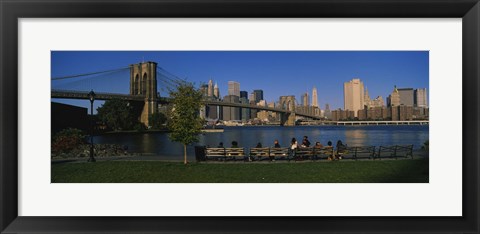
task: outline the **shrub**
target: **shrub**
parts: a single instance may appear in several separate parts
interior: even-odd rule
[[[428,140],[424,142],[422,147],[421,148],[428,151],[429,149],[429,140]]]
[[[84,143],[83,140],[85,136],[80,129],[69,128],[61,131],[56,134],[52,139],[52,144],[51,148],[53,153],[63,153],[68,152],[74,149],[80,145]]]
[[[134,131],[135,130],[139,132],[141,132],[145,131],[145,127],[144,124],[140,123],[136,123],[134,127]]]

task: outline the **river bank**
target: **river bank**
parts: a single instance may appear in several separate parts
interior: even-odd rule
[[[94,153],[95,157],[103,158],[106,157],[130,156],[138,155],[138,153],[133,153],[128,151],[128,147],[124,145],[114,144],[94,144]],[[90,158],[90,144],[82,144],[67,152],[51,152],[51,159],[75,159]]]

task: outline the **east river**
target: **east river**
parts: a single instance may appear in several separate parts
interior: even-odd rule
[[[200,141],[195,145],[202,145],[215,147],[222,141],[225,147],[230,147],[232,141],[237,141],[240,147],[250,148],[256,146],[259,142],[265,147],[273,146],[274,139],[278,139],[281,147],[288,147],[290,142],[293,137],[297,139],[300,145],[303,136],[307,136],[313,145],[317,140],[325,146],[329,140],[335,145],[338,139],[350,146],[356,146],[369,145],[380,146],[413,144],[415,149],[419,149],[425,141],[429,139],[429,129],[428,125],[365,125],[361,126],[301,126],[291,127],[269,126],[229,127],[224,127],[224,132],[210,133],[203,133],[200,137]],[[117,144],[128,146],[128,151],[149,155],[153,155],[157,158],[170,160],[181,159],[183,152],[183,146],[179,143],[170,141],[168,137],[168,133],[137,133],[133,134],[109,134],[94,137],[94,143]],[[189,159],[193,160],[195,155],[193,146],[187,147]]]

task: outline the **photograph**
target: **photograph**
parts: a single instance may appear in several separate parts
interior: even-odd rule
[[[429,51],[314,51],[85,51],[51,50],[51,183],[429,183]]]

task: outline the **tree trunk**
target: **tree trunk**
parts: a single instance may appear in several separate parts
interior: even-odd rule
[[[187,147],[186,149],[187,145],[185,143],[184,146],[184,164],[185,164],[189,163],[187,161]]]

